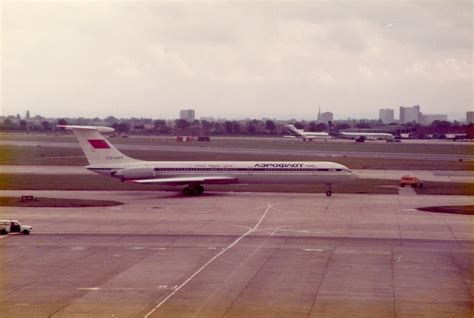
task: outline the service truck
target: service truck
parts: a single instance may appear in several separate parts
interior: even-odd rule
[[[5,235],[11,233],[21,233],[27,235],[31,233],[32,227],[28,225],[23,225],[17,220],[0,220],[0,235]]]
[[[402,176],[400,180],[400,187],[405,187],[405,185],[411,186],[411,187],[415,188],[419,187],[419,188],[423,187],[423,182],[417,177],[409,175],[404,175],[406,176]]]

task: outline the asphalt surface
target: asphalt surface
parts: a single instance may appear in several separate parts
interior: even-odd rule
[[[332,157],[336,158],[340,157],[361,158],[399,159],[416,160],[457,161],[460,159],[467,161],[474,161],[474,155],[462,154],[443,154],[403,153],[399,152],[395,153],[370,151],[372,152],[354,151],[327,151],[308,149],[303,150],[295,149],[278,149],[276,145],[273,149],[265,149],[264,153],[270,155],[293,155],[313,157]],[[172,146],[158,145],[114,144],[120,150],[151,150],[160,151],[187,152],[194,153],[198,152],[203,153],[215,153],[236,154],[251,154],[262,155],[262,149],[256,148],[213,147],[195,146]],[[40,146],[45,147],[78,148],[79,144],[72,142],[56,142],[0,140],[0,145],[37,147]]]
[[[404,175],[414,175],[424,181],[447,182],[451,182],[474,183],[474,172],[472,171],[425,170],[395,170],[373,169],[352,169],[361,179],[375,179],[398,180]],[[0,173],[19,174],[59,175],[95,175],[95,173],[88,170],[81,166],[37,166],[15,165],[0,165]]]
[[[413,209],[420,206],[466,204],[472,203],[472,198],[465,196],[419,196],[402,193],[398,195],[354,195],[336,194],[330,199],[321,194],[207,193],[200,197],[184,197],[173,193],[76,191],[0,191],[0,196],[33,194],[38,196],[119,200],[126,205],[107,208],[1,208],[0,218],[16,218],[34,227],[31,236],[11,235],[0,239],[0,316],[8,317],[472,317],[474,241],[473,224],[474,216],[422,212]]]

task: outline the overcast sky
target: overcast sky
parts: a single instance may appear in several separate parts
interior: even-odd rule
[[[471,1],[443,1],[395,2],[358,0],[345,2],[323,1],[289,2],[273,1],[251,2],[233,1],[203,2],[115,1],[1,2],[1,107],[4,114],[24,114],[26,110],[46,116],[129,117],[176,118],[180,108],[194,108],[198,117],[207,116],[234,118],[267,117],[280,119],[301,118],[314,119],[320,106],[323,111],[333,111],[336,118],[378,118],[378,108],[395,108],[398,118],[398,107],[419,104],[424,113],[448,113],[450,119],[464,119],[466,110],[473,110],[473,31],[472,26],[473,6]]]

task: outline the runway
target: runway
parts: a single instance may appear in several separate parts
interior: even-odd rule
[[[39,196],[118,200],[127,204],[115,207],[70,209],[58,208],[1,208],[0,217],[17,218],[34,227],[31,236],[14,235],[0,239],[0,285],[0,311],[3,317],[274,317],[468,317],[472,314],[472,272],[474,252],[473,216],[428,213],[415,210],[418,206],[465,204],[472,203],[468,196],[340,195],[328,198],[321,194],[225,193],[207,193],[200,197],[185,197],[171,193],[132,191],[120,192],[98,191],[0,191],[0,196],[31,194]]]
[[[275,144],[272,148],[264,149],[263,153],[261,148],[228,147],[214,146],[213,147],[200,145],[190,146],[147,145],[131,144],[116,144],[117,149],[122,150],[141,150],[168,151],[190,153],[209,153],[218,154],[222,153],[229,154],[247,154],[262,155],[262,153],[269,155],[286,155],[316,157],[329,157],[338,158],[342,157],[357,158],[391,159],[451,161],[457,161],[461,159],[465,161],[474,161],[474,155],[468,154],[449,154],[441,153],[437,154],[427,153],[391,152],[363,151],[344,151],[305,149],[279,149]],[[0,145],[31,147],[48,147],[71,148],[79,148],[78,144],[74,142],[57,142],[0,140]]]
[[[474,183],[474,171],[468,171],[428,170],[399,170],[377,169],[352,169],[361,179],[374,179],[399,180],[402,176],[407,174],[417,176],[423,181],[448,182]],[[28,174],[51,175],[97,175],[81,166],[37,166],[15,165],[0,165],[0,174]]]

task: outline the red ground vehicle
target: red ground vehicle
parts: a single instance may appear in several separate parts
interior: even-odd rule
[[[405,187],[405,184],[414,188],[419,187],[423,187],[423,182],[420,181],[418,177],[407,175],[406,176],[402,176],[400,182],[400,187]]]

